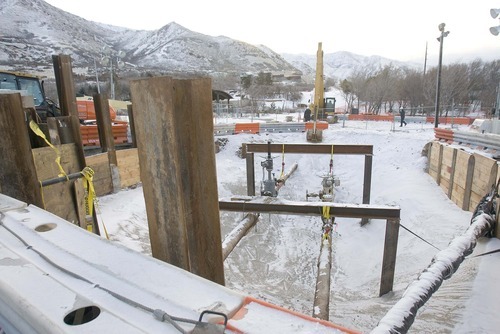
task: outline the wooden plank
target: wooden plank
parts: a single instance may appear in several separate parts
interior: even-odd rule
[[[54,145],[61,145],[61,142],[58,127],[57,121],[55,117],[48,117],[47,119],[47,123],[49,134],[49,141]]]
[[[467,165],[467,172],[465,186],[464,197],[462,209],[465,210],[469,211],[471,206],[472,188],[474,173],[475,167],[474,169],[475,161],[475,156],[471,155],[469,158]]]
[[[78,220],[78,225],[82,228],[87,229],[86,216],[85,195],[85,191],[82,179],[78,179],[74,181],[74,185],[75,203]]]
[[[283,145],[286,153],[319,154],[331,154],[332,148],[332,144],[328,145],[329,144],[270,144],[271,153],[281,153],[283,150]],[[361,155],[369,155],[373,154],[373,145],[354,145],[334,144],[334,154]],[[268,144],[247,143],[246,146],[247,153],[253,152],[254,153],[268,153]]]
[[[80,125],[78,117],[78,112],[76,104],[76,98],[75,87],[73,77],[71,58],[69,55],[52,55],[52,57],[58,93],[62,116],[71,116],[71,126],[73,142],[76,144],[78,161],[80,170],[82,170],[85,166],[85,158],[80,130]]]
[[[329,207],[331,216],[335,217],[354,218],[383,219],[395,219],[400,217],[400,208],[393,206],[387,206],[364,204],[352,204],[328,202],[303,202],[284,200],[278,198],[266,197],[247,197],[245,198],[238,198],[234,200],[222,199],[219,202],[219,208],[223,211],[250,212],[303,215],[321,216],[323,213],[323,207]]]
[[[209,78],[185,80],[175,80],[169,77],[159,77],[131,81],[131,90],[134,109],[142,111],[134,116],[141,175],[148,219],[153,256],[199,275],[220,284],[224,284],[224,274],[222,254],[215,162],[215,150],[213,137],[212,102],[211,82]]]
[[[99,94],[94,94],[93,97],[95,109],[99,138],[100,145],[102,149],[102,152],[107,152],[109,159],[109,163],[117,166],[117,161],[116,152],[113,133],[112,130],[112,123],[110,114],[109,109],[109,102],[106,96]]]
[[[471,199],[470,210],[474,210],[477,205],[482,197],[486,194],[490,192],[491,188],[495,182],[496,174],[496,161],[480,154],[474,153],[475,162],[474,169],[474,177],[471,188]]]
[[[437,169],[437,174],[436,181],[439,186],[441,182],[441,175],[442,163],[443,149],[443,145],[439,145],[439,153]]]
[[[43,200],[41,191],[36,172],[33,155],[31,153],[31,146],[20,94],[17,93],[13,94],[0,94],[0,171],[0,186],[2,193],[9,196],[29,204],[33,204],[43,208]]]
[[[441,177],[442,181],[443,179],[447,181],[448,184],[451,178],[451,173],[453,166],[453,158],[455,149],[449,146],[443,146],[442,166],[441,169]],[[445,191],[447,194],[448,187],[446,187]]]
[[[431,146],[430,152],[429,155],[429,175],[435,180],[437,180],[438,171],[439,163],[439,152],[441,144],[438,143],[440,142],[433,142]]]
[[[132,148],[137,148],[136,134],[135,127],[134,114],[133,109],[133,105],[131,104],[127,106],[128,115],[129,119],[129,127],[131,132],[132,142]]]
[[[73,182],[63,182],[49,186],[43,188],[43,194],[46,210],[56,215],[73,223],[77,224],[79,220],[75,204],[74,198]],[[57,152],[51,147],[34,148],[32,151],[35,167],[39,180],[41,181],[58,177],[61,172],[56,162]],[[64,144],[56,147],[60,153],[60,163],[66,174],[76,173],[80,171],[78,164],[76,145],[74,143],[70,144]]]
[[[383,258],[379,297],[391,291],[392,291],[394,282],[395,268],[397,251],[399,228],[400,223],[399,219],[388,219],[386,223],[386,227]]]
[[[139,160],[138,151],[136,147],[131,149],[117,151],[117,160],[119,169],[121,185],[122,188],[126,188],[137,184],[141,182],[140,177]]]
[[[369,155],[365,155],[364,175],[363,190],[363,194],[362,203],[365,204],[370,204],[371,189],[372,167],[372,163],[373,157],[370,153]],[[368,220],[364,217],[361,222],[362,225],[368,223]],[[334,154],[338,150],[336,146]]]
[[[113,192],[113,186],[110,166],[107,153],[101,153],[86,158],[87,166],[91,167],[94,171],[94,175],[93,179],[95,191],[97,196],[102,196]]]

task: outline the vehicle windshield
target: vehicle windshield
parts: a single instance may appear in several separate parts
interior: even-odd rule
[[[33,96],[34,100],[34,105],[36,106],[40,106],[43,102],[44,101],[42,92],[40,84],[38,80],[39,79],[31,78],[25,78],[19,77],[18,79],[21,91],[22,90],[24,90],[28,92],[28,94]]]
[[[15,75],[10,74],[6,73],[0,73],[0,89],[17,90],[18,90],[16,82],[16,78]]]

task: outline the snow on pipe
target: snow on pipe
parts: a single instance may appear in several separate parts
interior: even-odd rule
[[[313,310],[313,317],[316,318],[328,321],[329,319],[329,310],[330,292],[332,257],[332,245],[331,236],[322,240],[318,262],[318,272],[317,276]]]
[[[225,260],[239,242],[257,222],[259,214],[247,213],[243,219],[224,239],[222,246],[223,260]]]
[[[420,274],[416,281],[412,282],[406,290],[403,296],[388,312],[380,321],[376,327],[372,330],[371,334],[386,333],[406,333],[414,322],[418,309],[423,306],[438,289],[444,280],[450,278],[463,261],[465,257],[471,254],[479,237],[485,236],[493,230],[495,223],[495,210],[496,204],[491,194],[483,197],[475,210],[471,220],[471,224],[464,234],[453,239],[450,243],[447,248],[437,253],[432,260],[430,265]]]

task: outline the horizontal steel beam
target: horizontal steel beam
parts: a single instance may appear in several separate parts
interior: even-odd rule
[[[270,147],[272,153],[279,153],[283,152],[288,153],[315,154],[331,154],[333,145],[334,154],[372,155],[373,153],[373,145],[365,145],[321,144],[271,144]],[[249,143],[245,144],[247,153],[267,153],[269,148],[268,144],[262,144]]]
[[[221,199],[219,202],[219,210],[224,211],[249,212],[268,213],[302,215],[313,215],[320,216],[324,213],[322,208],[326,206],[330,208],[330,215],[335,217],[354,218],[381,219],[400,219],[400,208],[396,206],[388,206],[365,204],[351,204],[327,202],[297,202],[268,197],[259,197],[243,196],[242,198],[232,199]]]

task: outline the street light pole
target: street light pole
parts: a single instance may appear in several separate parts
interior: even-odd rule
[[[440,95],[441,77],[442,63],[443,43],[444,37],[448,36],[449,32],[449,31],[444,32],[445,23],[441,23],[438,27],[441,33],[440,37],[436,38],[440,43],[439,61],[438,66],[437,82],[436,93],[435,116],[435,118],[434,127],[437,128],[439,123],[439,117]]]
[[[500,119],[500,81],[497,87],[497,94],[496,101],[495,110],[498,116],[498,119]]]

